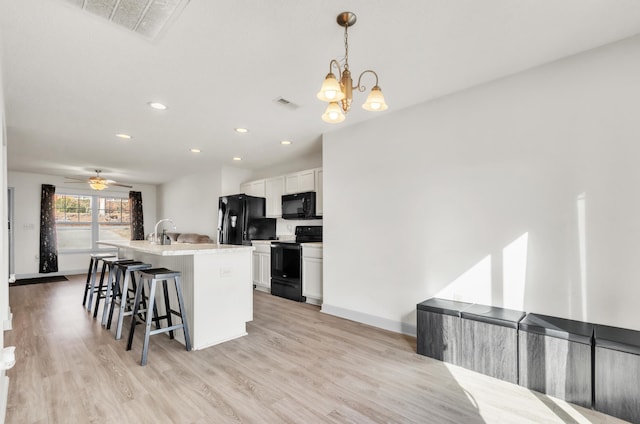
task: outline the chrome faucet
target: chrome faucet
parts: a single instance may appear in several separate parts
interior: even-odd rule
[[[161,244],[161,241],[159,241],[158,236],[158,226],[163,222],[171,222],[174,231],[176,230],[176,226],[175,225],[171,219],[160,219],[155,225],[154,233],[154,237],[152,241],[150,242],[153,244]]]

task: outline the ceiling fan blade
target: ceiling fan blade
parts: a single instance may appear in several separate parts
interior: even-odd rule
[[[128,185],[117,183],[108,183],[109,186],[115,186],[128,188],[132,188],[134,186]]]
[[[99,172],[97,170],[98,174],[97,176],[93,176],[87,179],[82,179],[70,177],[66,177],[64,178],[72,181],[65,181],[65,183],[77,183],[90,184],[100,182],[107,187],[111,186],[115,186],[128,188],[132,188],[134,186],[123,184],[118,183],[112,180],[105,179],[99,176]]]

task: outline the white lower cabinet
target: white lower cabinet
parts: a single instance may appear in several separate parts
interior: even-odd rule
[[[256,287],[256,289],[270,293],[271,287],[270,281],[271,277],[270,243],[253,242],[254,249],[253,254],[253,258],[252,262],[253,266],[253,283]]]
[[[323,247],[314,244],[309,246],[304,244],[302,246],[302,272],[303,294],[307,299],[307,303],[321,305],[323,296]]]

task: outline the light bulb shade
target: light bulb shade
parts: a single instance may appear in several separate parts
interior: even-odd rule
[[[327,102],[335,102],[339,101],[343,99],[345,95],[342,91],[340,84],[335,77],[334,73],[328,73],[322,85],[321,90],[317,94],[317,99]]]
[[[372,89],[367,98],[366,102],[362,105],[363,109],[370,111],[385,111],[388,107],[385,102],[384,97],[381,90],[379,86],[375,85]]]
[[[96,182],[98,183],[90,183],[90,187],[95,190],[99,190],[97,191],[103,190],[107,187],[106,185],[100,182]]]
[[[337,102],[331,102],[327,107],[322,117],[323,121],[330,123],[339,123],[345,121],[345,116],[341,107]]]
[[[103,190],[108,187],[104,179],[96,177],[93,177],[89,179],[89,184],[92,189],[100,191],[101,190]]]

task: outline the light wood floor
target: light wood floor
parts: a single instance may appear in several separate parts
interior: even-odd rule
[[[317,307],[285,300],[259,292],[255,293],[254,321],[248,325],[248,336],[200,351],[186,352],[183,346],[161,335],[152,337],[148,366],[139,366],[142,331],[137,332],[133,351],[125,351],[127,330],[119,342],[81,307],[84,276],[71,276],[70,281],[9,288],[14,330],[5,333],[5,345],[16,345],[17,364],[8,373],[10,380],[6,424],[50,423],[385,423],[622,423],[614,418],[538,394],[519,387],[415,354],[415,339],[320,313]]]

